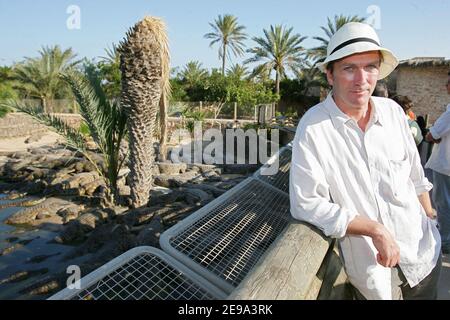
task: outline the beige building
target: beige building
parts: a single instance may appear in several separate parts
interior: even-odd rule
[[[413,102],[414,106],[413,110],[416,115],[429,115],[429,124],[431,124],[444,112],[446,107],[450,102],[450,97],[447,93],[446,86],[448,72],[450,71],[450,60],[443,58],[433,58],[421,57],[407,60],[401,61],[395,72],[391,76],[389,82],[389,87],[396,92],[396,94],[408,96]]]

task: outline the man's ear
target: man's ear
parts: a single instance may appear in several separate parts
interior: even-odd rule
[[[326,71],[327,80],[330,86],[333,86],[334,81],[333,80],[333,76],[332,72],[328,69]]]

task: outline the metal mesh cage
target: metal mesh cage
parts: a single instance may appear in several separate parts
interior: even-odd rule
[[[285,147],[281,149],[280,148],[279,152],[272,157],[256,172],[255,171],[254,177],[280,190],[289,194],[289,178],[291,162],[292,155],[292,151],[290,147]],[[262,173],[264,169],[276,161],[278,161],[278,170],[275,174],[269,175],[263,175]]]
[[[160,244],[164,251],[170,254],[213,283],[229,294],[243,279],[276,238],[287,225],[290,220],[288,195],[267,185],[260,181],[253,178],[249,178],[237,186],[165,232],[161,235]]]
[[[138,247],[128,251],[81,279],[81,289],[71,289],[66,288],[48,299],[52,300],[170,300],[200,300],[225,299],[227,295],[160,250],[150,247]]]

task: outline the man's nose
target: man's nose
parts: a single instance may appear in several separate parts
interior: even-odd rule
[[[367,82],[367,78],[368,76],[367,71],[364,70],[364,68],[356,68],[356,70],[354,74],[354,82],[357,84],[363,84]]]

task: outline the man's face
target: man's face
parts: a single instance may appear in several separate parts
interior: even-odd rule
[[[327,77],[329,84],[333,86],[333,96],[337,105],[342,108],[344,112],[361,110],[367,107],[370,98],[375,88],[379,74],[380,64],[380,53],[377,51],[370,51],[346,57],[334,63],[333,72],[327,70]]]

